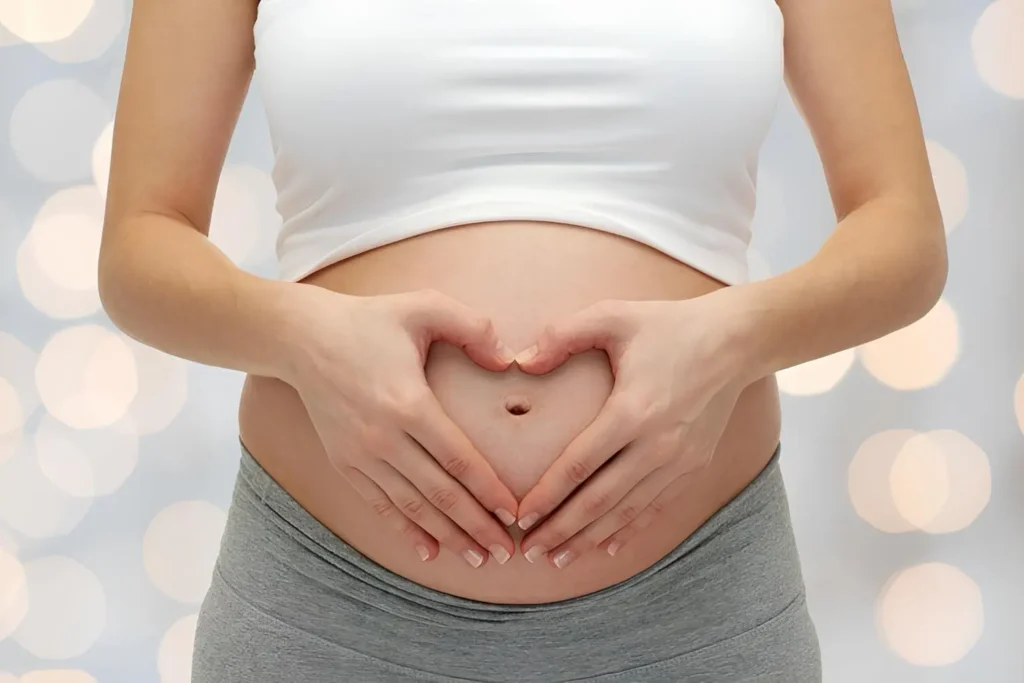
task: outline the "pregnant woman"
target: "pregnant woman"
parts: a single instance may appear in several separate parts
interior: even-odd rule
[[[780,408],[774,372],[876,339],[923,316],[935,304],[947,278],[944,234],[913,94],[887,0],[683,0],[672,2],[602,0],[135,0],[117,116],[100,271],[102,301],[113,322],[132,337],[173,355],[247,373],[239,410],[240,468],[212,584],[199,612],[192,683],[449,682],[820,682],[821,666],[780,471]],[[745,270],[760,148],[787,85],[820,153],[839,225],[813,259],[776,277],[751,283]],[[265,279],[238,269],[207,238],[215,189],[240,108],[254,76],[269,120],[282,229],[277,242],[281,276]]]

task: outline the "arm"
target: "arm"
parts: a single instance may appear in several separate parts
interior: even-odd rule
[[[461,346],[474,361],[493,370],[504,370],[512,359],[500,357],[497,337],[486,319],[453,300],[431,291],[376,297],[354,297],[310,285],[262,279],[239,269],[207,239],[215,192],[228,145],[253,72],[255,0],[135,0],[115,125],[110,179],[99,265],[100,296],[107,314],[121,330],[149,346],[197,362],[280,379],[293,386],[306,407],[329,460],[354,488],[425,560],[435,558],[441,543],[479,567],[491,553],[502,562],[516,549],[510,535],[487,511],[514,520],[515,498],[465,436],[444,412],[427,385],[423,367],[430,343],[442,339]]]
[[[786,16],[786,81],[817,145],[839,222],[831,236],[812,260],[770,279],[719,291],[712,295],[731,308],[737,354],[749,368],[751,381],[777,371],[879,338],[921,318],[938,300],[947,276],[946,240],[915,101],[888,0],[825,2],[778,0]]]

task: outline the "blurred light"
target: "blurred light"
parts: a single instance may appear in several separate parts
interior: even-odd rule
[[[144,345],[133,339],[125,337],[126,342],[134,355],[138,381],[138,392],[128,408],[128,416],[132,419],[126,422],[138,434],[153,434],[166,428],[179,414],[186,403],[188,394],[187,379],[188,363],[182,359]]]
[[[0,518],[16,532],[33,539],[49,538],[66,535],[80,523],[91,506],[92,499],[73,497],[57,488],[43,473],[32,450],[32,439],[26,439],[21,447],[9,458],[0,464]]]
[[[903,390],[916,390],[937,384],[944,378],[956,360],[959,352],[959,338],[957,317],[953,309],[944,299],[940,299],[934,307],[922,318],[910,325],[860,347],[857,352],[866,369],[878,380],[894,389]]]
[[[89,61],[101,56],[108,50],[125,27],[124,0],[94,0],[94,6],[78,30],[66,38],[58,41],[34,44],[36,48],[54,61],[62,63],[77,63]]]
[[[160,683],[188,683],[191,679],[191,671],[195,633],[197,625],[197,615],[193,614],[182,618],[175,622],[167,631],[161,640],[158,652],[158,667],[160,678]]]
[[[107,192],[112,150],[112,142],[114,123],[112,119],[97,138],[92,150],[91,163],[93,180],[100,193],[105,196]]]
[[[23,41],[37,43],[51,42],[67,38],[79,28],[93,7],[93,0],[0,0],[0,24]]]
[[[18,279],[25,297],[38,309],[54,318],[67,319],[91,315],[100,309],[97,281],[98,258],[104,213],[104,198],[93,185],[70,187],[54,193],[41,207],[17,254]]]
[[[280,216],[276,210],[276,192],[271,178],[262,170],[247,165],[238,164],[225,167],[218,183],[211,220],[209,238],[237,265],[248,265],[260,263],[272,257],[274,244],[281,222]]]
[[[4,377],[0,375],[0,436],[11,434],[22,427],[26,418],[16,389]]]
[[[961,571],[949,565],[938,563],[928,563],[904,569],[892,577],[883,589],[876,614],[880,633],[888,646],[903,659],[917,666],[945,666],[959,661],[973,648],[982,634],[984,621],[982,595],[977,585]]]
[[[12,673],[0,671],[0,683],[19,683],[18,677],[14,676]]]
[[[0,550],[13,555],[18,555],[18,544],[8,529],[4,524],[0,524]]]
[[[69,426],[81,429],[99,428],[111,425],[124,417],[137,392],[138,382],[134,356],[122,335],[111,332],[97,325],[90,324],[66,328],[53,335],[43,348],[36,369],[36,384],[43,402],[50,414]]]
[[[917,434],[914,430],[900,429],[879,432],[865,440],[855,454],[848,467],[848,491],[852,505],[859,516],[877,529],[889,533],[900,533],[912,530],[914,526],[900,513],[893,500],[890,488],[890,474],[897,457],[905,444]]]
[[[111,111],[104,101],[88,87],[77,81],[64,79],[46,81],[34,86],[26,92],[15,106],[10,119],[11,145],[18,160],[27,171],[40,180],[55,183],[71,183],[90,177],[91,150],[96,138],[111,118]]]
[[[916,435],[905,442],[891,465],[889,480],[892,497],[898,512],[914,527],[922,528],[936,518],[950,498],[950,475],[945,456],[938,446],[924,435]]]
[[[11,635],[23,620],[28,612],[29,603],[28,598],[27,580],[24,568],[14,555],[0,548],[0,642]]]
[[[33,560],[25,564],[28,586],[29,612],[14,633],[14,640],[32,654],[41,659],[56,660],[77,657],[88,651],[100,636],[106,619],[106,605],[104,591],[97,577],[87,568],[71,558],[60,556],[50,556]]]
[[[17,393],[23,416],[26,420],[36,409],[41,402],[35,386],[34,369],[37,362],[37,355],[34,351],[11,334],[4,332],[0,332],[0,375]]]
[[[832,390],[845,376],[855,360],[855,351],[849,349],[786,369],[777,373],[777,379],[780,390],[788,395],[801,396],[818,395]]]
[[[188,603],[200,603],[209,587],[215,562],[226,521],[226,512],[209,502],[195,500],[175,503],[158,512],[148,526],[143,539],[143,557],[146,572],[158,589],[173,599]]]
[[[982,80],[995,91],[1010,98],[1024,99],[1024,51],[1021,47],[1021,38],[1024,34],[1024,0],[996,0],[987,6],[978,19],[971,37],[971,44],[975,67]]]
[[[968,209],[968,180],[966,168],[955,154],[943,146],[929,139],[926,144],[930,167],[939,202],[945,230],[948,235],[963,221]]]
[[[922,530],[931,533],[949,533],[959,531],[972,524],[986,507],[991,497],[991,470],[988,458],[984,451],[966,436],[954,430],[942,429],[927,432],[911,440],[905,448],[914,443],[926,441],[930,444],[926,449],[941,455],[941,465],[934,461],[936,467],[945,468],[949,485],[949,498],[932,518],[919,525]],[[893,493],[899,508],[900,493],[894,489]]]
[[[90,497],[107,495],[117,490],[134,470],[138,459],[138,437],[130,428],[114,429],[74,430],[46,414],[38,427],[35,436],[35,445],[40,468],[44,475],[61,490],[75,497]]]
[[[38,670],[24,674],[21,678],[20,683],[97,683],[96,679],[85,671],[77,670]]]

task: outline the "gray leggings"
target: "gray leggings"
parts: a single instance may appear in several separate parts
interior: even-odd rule
[[[575,681],[630,683],[738,683],[742,682],[821,683],[821,663],[817,636],[806,606],[803,582],[776,451],[769,465],[738,495],[663,559],[627,580],[583,596],[546,604],[492,604],[450,595],[410,581],[367,558],[319,523],[270,477],[243,447],[239,472],[212,584],[200,610],[194,648],[192,683],[399,683],[403,681],[553,683]]]

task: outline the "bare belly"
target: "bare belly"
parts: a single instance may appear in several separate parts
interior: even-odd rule
[[[756,382],[743,392],[711,463],[656,522],[613,557],[596,551],[561,569],[527,562],[519,551],[504,566],[492,561],[476,570],[447,548],[432,562],[422,563],[406,541],[397,537],[329,463],[302,404],[293,388],[275,379],[249,376],[243,389],[240,413],[240,437],[261,465],[314,517],[359,551],[390,570],[436,590],[489,602],[520,603],[550,602],[589,593],[631,577],[664,556],[735,495],[767,464],[778,442],[780,427],[778,392],[773,376]],[[516,352],[530,345],[546,324],[603,299],[657,300],[694,298],[723,284],[646,246],[596,230],[546,223],[509,221],[448,228],[389,245],[324,268],[305,281],[333,290],[363,296],[432,288],[449,295],[491,317],[500,336]],[[427,380],[446,411],[471,439],[513,493],[521,499],[575,435],[594,418],[612,389],[613,379],[606,355],[599,350],[580,354],[545,376],[529,376],[514,367],[500,374],[477,366],[456,347],[435,343],[426,364]],[[529,403],[529,411],[518,415],[508,410],[509,401]],[[514,527],[510,530],[517,541],[525,534]]]

